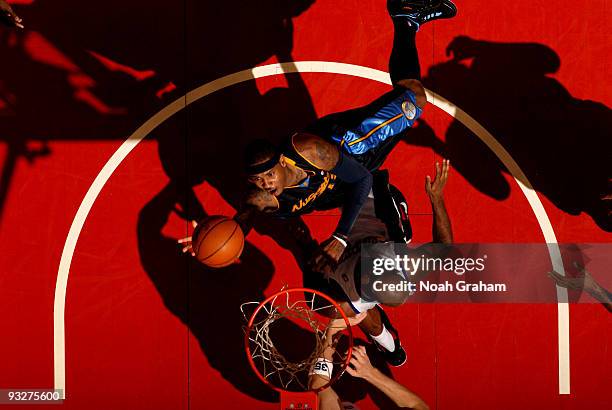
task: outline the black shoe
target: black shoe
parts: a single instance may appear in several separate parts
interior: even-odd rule
[[[382,308],[377,305],[376,307],[380,313],[382,322],[385,328],[392,334],[395,344],[395,348],[393,352],[391,352],[381,346],[369,335],[367,336],[373,344],[375,344],[378,349],[382,354],[388,364],[395,367],[402,366],[407,360],[407,355],[401,344],[397,330],[392,326],[388,317]]]
[[[439,19],[446,19],[454,17],[457,13],[457,7],[449,0],[388,0],[387,5],[388,11],[392,18],[405,18],[417,31],[421,25],[428,22]]]

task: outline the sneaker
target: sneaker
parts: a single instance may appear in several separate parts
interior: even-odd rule
[[[396,367],[402,366],[407,360],[407,355],[401,344],[397,330],[392,326],[388,317],[382,308],[377,305],[376,308],[380,313],[382,322],[387,330],[392,334],[395,344],[395,348],[393,352],[391,352],[381,346],[369,335],[367,335],[369,339],[379,350],[389,365]]]
[[[439,19],[446,19],[454,17],[457,13],[457,7],[449,0],[387,0],[387,8],[392,18],[406,18],[410,24],[418,30],[421,25],[428,22]]]

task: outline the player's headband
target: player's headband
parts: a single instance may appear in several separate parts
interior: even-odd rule
[[[248,175],[254,175],[262,173],[267,171],[273,168],[279,162],[280,158],[280,153],[276,153],[273,157],[268,160],[264,162],[253,165],[249,165],[245,168]]]

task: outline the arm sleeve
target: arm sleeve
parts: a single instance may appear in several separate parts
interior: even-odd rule
[[[371,189],[373,177],[371,173],[362,165],[350,156],[340,153],[340,157],[338,162],[331,172],[337,175],[338,178],[348,184],[348,189],[345,196],[342,212],[338,225],[335,232],[344,236],[348,236]]]

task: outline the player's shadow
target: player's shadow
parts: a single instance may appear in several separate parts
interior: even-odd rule
[[[271,401],[278,400],[277,394],[258,379],[249,366],[245,352],[243,327],[247,324],[240,308],[243,303],[263,300],[265,291],[275,271],[272,261],[254,246],[247,241],[241,257],[241,263],[218,269],[208,268],[190,256],[180,252],[175,239],[165,236],[162,231],[172,213],[179,213],[187,207],[199,208],[196,197],[183,187],[170,183],[143,208],[139,215],[137,232],[139,251],[142,265],[160,294],[165,306],[187,326],[196,338],[210,365],[219,372],[225,379],[242,392],[260,400]],[[259,221],[268,229],[275,240],[294,255],[299,265],[303,266],[315,244],[300,218],[292,221]],[[310,243],[301,242],[295,238],[310,238]],[[299,329],[290,329],[293,333],[303,331]]]
[[[188,91],[218,78],[271,61],[292,61],[293,19],[310,7],[315,0],[268,0],[239,4],[190,0],[177,4],[110,1],[99,7],[73,0],[68,0],[59,7],[54,2],[41,0],[17,11],[28,23],[28,31],[16,33],[0,32],[0,51],[10,64],[0,64],[0,99],[15,103],[5,108],[0,134],[14,150],[5,164],[14,164],[17,157],[25,155],[28,141],[124,139],[154,113]],[[182,255],[175,241],[160,233],[173,207],[180,203],[184,219],[200,219],[209,203],[199,204],[193,199],[192,188],[206,182],[236,209],[245,188],[240,164],[243,147],[254,138],[272,136],[278,140],[317,118],[310,97],[299,73],[268,82],[263,90],[251,79],[195,102],[155,130],[150,137],[157,141],[162,165],[171,182],[141,211],[137,229],[141,261],[169,310],[189,326],[212,366],[242,392],[269,401],[273,395],[253,378],[244,358],[239,307],[243,300],[260,300],[274,270],[271,260],[248,242],[242,256],[243,264],[215,271],[210,270]],[[262,232],[269,232],[280,245],[294,251],[300,265],[306,245],[295,245],[294,224],[260,221],[255,227]],[[0,208],[8,192],[13,169],[5,166],[2,176]],[[171,81],[177,89],[159,100],[155,92]],[[149,70],[156,74],[149,78],[135,78]],[[92,52],[115,62],[104,64]],[[83,90],[88,91],[89,99],[83,99]]]
[[[137,0],[127,3],[114,0],[95,7],[86,2],[67,0],[60,6],[49,0],[40,0],[28,5],[18,5],[16,11],[28,22],[25,32],[13,31],[0,27],[0,53],[6,63],[0,64],[0,137],[9,147],[0,183],[0,213],[9,191],[16,161],[21,156],[34,157],[36,153],[27,149],[30,140],[123,140],[156,112],[189,90],[225,75],[251,68],[268,60],[289,61],[293,45],[293,19],[311,6],[315,0],[266,0],[241,4],[188,0],[174,4]],[[265,93],[259,93],[253,80],[246,87],[253,98],[245,97],[241,111],[247,111],[261,121],[281,122],[293,118],[287,111],[309,116],[310,122],[315,114],[306,91],[300,89],[279,87]],[[195,118],[208,132],[193,131],[198,138],[217,140],[217,145],[209,144],[208,153],[220,149],[215,155],[197,157],[204,164],[244,145],[239,134],[245,134],[250,124],[236,117],[234,112]],[[186,130],[179,134],[165,135],[159,129],[154,137],[186,147]],[[167,169],[173,169],[172,153],[164,153],[163,158]],[[217,107],[219,112],[239,105],[237,100],[229,105]],[[176,88],[168,93],[156,95],[171,83]],[[54,155],[48,148],[45,154]]]
[[[170,215],[186,202],[184,190],[173,184],[169,184],[148,203],[139,214],[137,231],[139,251],[142,265],[160,294],[167,309],[187,326],[198,341],[211,366],[240,391],[260,400],[272,401],[277,399],[275,392],[259,381],[251,370],[247,361],[243,342],[244,338],[243,327],[245,321],[240,310],[241,303],[263,300],[264,292],[274,273],[274,267],[270,259],[247,241],[241,258],[242,262],[223,269],[208,268],[193,258],[178,251],[176,239],[165,236],[162,231]]]
[[[212,188],[237,211],[247,187],[242,166],[242,155],[247,144],[254,139],[265,137],[277,142],[316,119],[310,95],[300,74],[281,75],[259,84],[247,75],[242,83],[230,86],[195,102],[155,131],[161,163],[171,183],[160,195],[167,198],[166,190],[174,190],[177,194],[165,204],[166,211],[179,203],[184,220],[201,220],[214,205],[208,194]],[[276,394],[257,379],[248,364],[244,350],[242,328],[245,323],[240,312],[240,303],[261,300],[274,272],[274,263],[248,241],[241,257],[241,264],[221,269],[210,269],[189,257],[181,256],[179,246],[169,238],[161,238],[168,254],[139,246],[143,265],[162,295],[173,295],[171,278],[161,282],[158,277],[172,278],[181,269],[189,269],[189,301],[176,297],[173,304],[189,309],[185,321],[197,339],[211,366],[240,391],[261,400],[276,400]],[[281,62],[292,62],[293,32],[293,18],[306,9],[314,1],[266,1],[246,4],[244,8],[219,3],[189,2],[192,15],[209,17],[201,21],[189,20],[187,24],[187,46],[186,83],[190,89],[221,76],[249,69],[271,58]],[[283,221],[263,217],[254,223],[255,230],[270,237],[293,255],[299,266],[303,266],[315,243],[301,218]],[[143,230],[164,226],[166,215],[158,214],[139,224],[139,237],[144,239]],[[167,261],[189,259],[178,267]],[[203,193],[201,204],[196,198],[193,190]],[[169,308],[181,318],[181,313],[168,304]]]
[[[586,211],[602,230],[611,231],[610,201],[603,198],[612,192],[612,169],[610,165],[612,113],[604,104],[576,98],[552,75],[558,71],[561,63],[559,56],[547,46],[534,43],[499,43],[474,40],[467,37],[456,37],[447,48],[453,58],[430,68],[424,80],[426,86],[454,103],[482,124],[514,158],[536,190],[542,193],[561,210],[575,216]],[[454,121],[447,132],[444,143],[425,127],[421,127],[421,133],[408,134],[407,142],[431,147],[438,153],[451,159],[453,165],[476,189],[498,200],[506,199],[510,193],[510,186],[503,174],[509,172],[492,151],[458,121]]]

